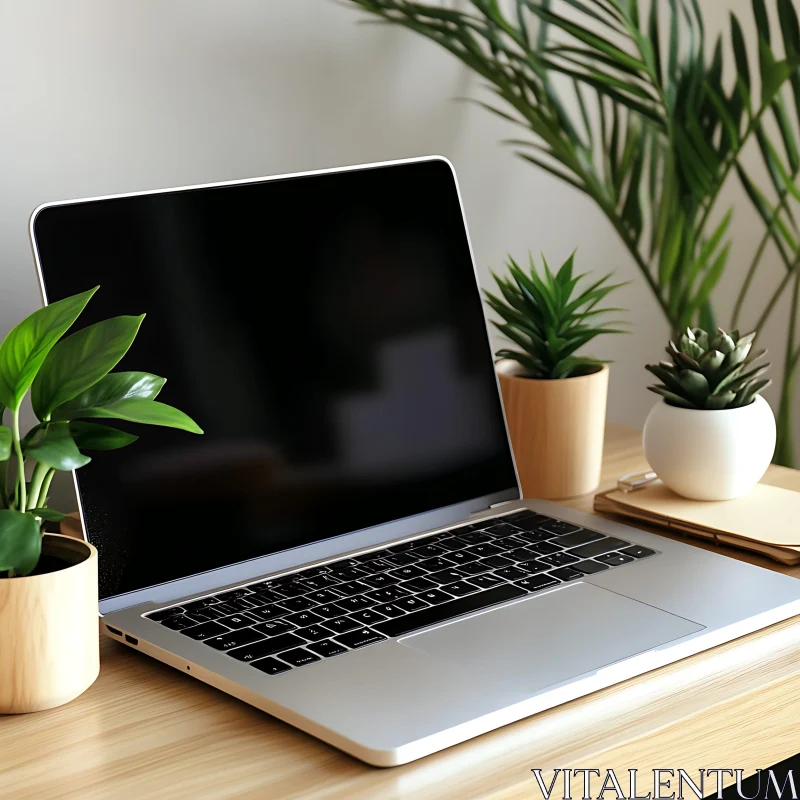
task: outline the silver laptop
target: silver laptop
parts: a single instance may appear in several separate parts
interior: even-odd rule
[[[100,615],[107,635],[267,712],[372,765],[399,765],[792,616],[800,610],[800,581],[551,503],[521,499],[456,180],[450,162],[436,157],[253,180],[47,204],[31,217],[31,237],[46,299],[52,301],[100,284],[81,325],[114,315],[148,312],[142,330],[121,368],[148,370],[169,378],[161,398],[189,413],[207,431],[203,437],[148,427],[128,450],[100,452],[75,476],[85,531],[100,553]]]

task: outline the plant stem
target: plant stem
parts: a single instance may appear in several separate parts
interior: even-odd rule
[[[56,471],[54,468],[50,468],[47,473],[42,484],[38,501],[39,503],[38,507],[43,508],[47,506],[48,495],[51,483]]]
[[[40,496],[43,483],[49,468],[40,462],[34,468],[30,484],[30,490],[26,510],[31,510],[40,507]]]
[[[0,503],[3,508],[8,508],[7,477],[7,472],[8,462],[3,460],[0,464]]]
[[[764,311],[758,321],[755,327],[757,334],[761,332],[783,291],[793,277],[796,278],[797,274],[800,269],[800,251],[799,249],[786,274],[773,294]]]
[[[19,488],[19,494],[20,500],[18,509],[23,511],[27,508],[27,494],[24,457],[22,452],[19,425],[19,416],[20,410],[18,406],[13,413],[13,424],[12,437],[18,463],[17,485]]]
[[[800,305],[800,275],[795,275],[789,324],[788,341],[784,365],[784,374],[777,422],[779,435],[774,462],[783,466],[794,468],[795,460],[792,431],[793,423],[792,419],[794,390],[796,381],[797,361],[795,357],[795,347],[797,335],[797,318]]]

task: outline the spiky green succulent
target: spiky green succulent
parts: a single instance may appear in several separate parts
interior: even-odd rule
[[[761,378],[770,365],[753,366],[767,351],[761,351],[748,359],[756,333],[740,336],[738,330],[729,334],[720,328],[712,335],[700,328],[688,328],[680,337],[677,345],[671,340],[666,350],[672,360],[646,365],[646,369],[656,376],[662,383],[647,388],[663,396],[668,404],[689,409],[717,410],[739,408],[750,404],[758,394],[771,384],[771,380]]]
[[[585,356],[577,355],[577,351],[599,335],[628,332],[608,326],[613,322],[597,323],[598,315],[624,310],[617,308],[596,308],[610,292],[625,284],[608,284],[611,273],[583,288],[577,288],[586,274],[573,275],[574,252],[554,274],[543,257],[543,271],[538,274],[532,255],[529,270],[525,272],[509,255],[508,266],[510,278],[501,278],[492,273],[503,298],[485,291],[487,303],[503,320],[492,324],[520,349],[501,349],[496,352],[497,358],[514,360],[524,368],[526,377],[541,379],[560,379],[584,375],[597,370],[605,362]]]

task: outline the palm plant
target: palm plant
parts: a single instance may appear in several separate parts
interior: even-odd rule
[[[552,0],[466,0],[456,5],[395,0],[349,0],[384,20],[414,30],[443,46],[486,80],[500,103],[480,101],[481,106],[528,131],[526,137],[506,140],[519,156],[589,196],[598,205],[621,238],[674,333],[696,326],[716,329],[712,296],[727,264],[732,208],[719,208],[720,193],[730,175],[735,172],[765,226],[731,312],[731,328],[738,328],[751,286],[770,242],[776,248],[785,269],[767,304],[754,315],[753,329],[762,330],[784,292],[789,290],[791,306],[778,419],[777,463],[793,464],[791,413],[800,354],[800,334],[796,328],[800,299],[800,229],[795,208],[800,192],[795,183],[800,171],[800,26],[791,0],[774,0],[780,31],[773,33],[765,0],[751,0],[757,38],[757,58],[748,57],[742,26],[732,13],[728,34],[734,63],[730,69],[723,34],[708,42],[699,0],[651,0],[647,9],[636,0]],[[743,164],[742,155],[750,144],[759,151],[770,184],[761,186]],[[782,54],[775,56],[773,40]]]

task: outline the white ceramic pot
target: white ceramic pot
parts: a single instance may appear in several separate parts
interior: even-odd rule
[[[643,437],[645,456],[652,469],[665,484],[676,493],[691,499],[713,501],[728,500],[747,494],[766,472],[775,450],[776,426],[773,413],[768,403],[759,394],[751,404],[742,408],[719,410],[699,410],[674,407],[662,400],[651,411],[645,424]]]

